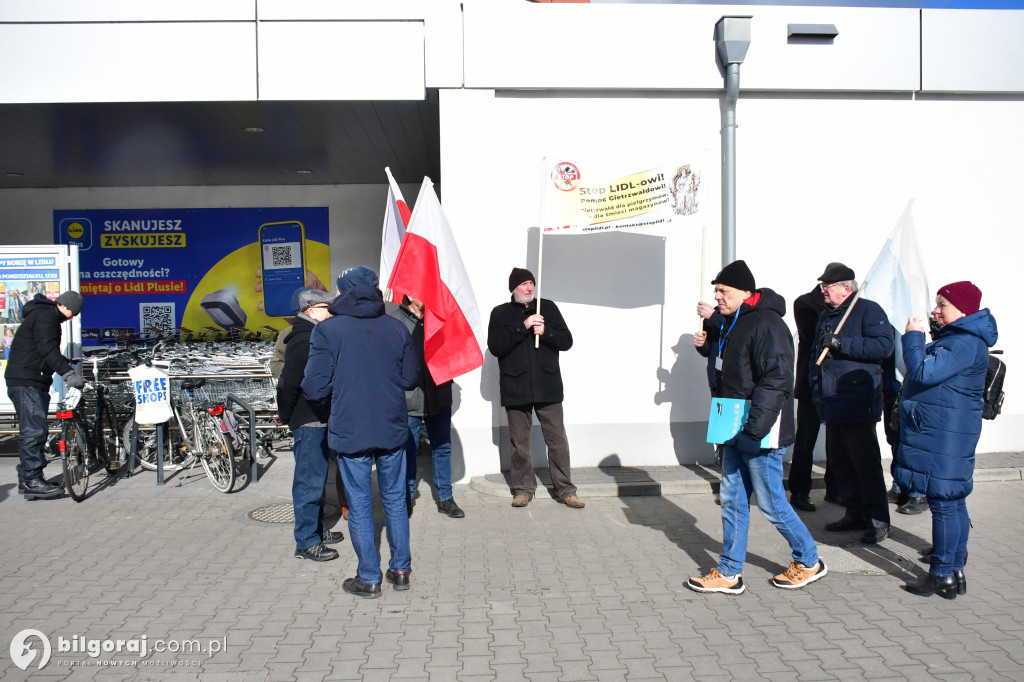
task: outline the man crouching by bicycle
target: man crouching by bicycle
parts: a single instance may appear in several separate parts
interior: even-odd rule
[[[327,546],[342,541],[345,535],[323,528],[323,497],[331,454],[327,439],[326,418],[321,419],[302,394],[301,384],[308,359],[310,337],[316,324],[330,317],[329,306],[334,297],[327,292],[304,287],[295,296],[297,317],[285,342],[285,358],[277,388],[278,418],[291,429],[293,436],[293,450],[295,461],[292,490],[294,518],[295,557],[319,561],[335,560],[339,555],[336,550]]]
[[[23,322],[18,328],[11,346],[5,373],[8,394],[15,408],[19,426],[19,464],[17,468],[20,492],[28,499],[49,499],[61,496],[64,488],[48,482],[43,475],[46,459],[43,451],[48,435],[48,412],[53,373],[60,374],[67,386],[80,389],[84,387],[84,377],[75,373],[68,359],[60,353],[61,324],[79,314],[83,306],[83,298],[79,292],[69,290],[61,294],[53,301],[38,293],[23,309]]]

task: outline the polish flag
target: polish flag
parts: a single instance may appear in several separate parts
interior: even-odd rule
[[[401,192],[388,167],[385,170],[389,183],[389,187],[382,233],[382,242],[378,277],[387,286],[409,222],[411,214]]]
[[[436,384],[441,384],[483,365],[484,330],[475,296],[453,235],[429,178],[424,178],[410,222],[392,271],[390,286],[397,295],[406,294],[424,303],[424,353],[427,366]]]

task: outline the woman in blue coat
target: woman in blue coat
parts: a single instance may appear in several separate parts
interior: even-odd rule
[[[900,446],[895,468],[895,478],[901,488],[925,492],[932,515],[933,549],[930,572],[916,583],[906,585],[906,591],[925,596],[937,593],[950,600],[966,592],[966,580],[963,573],[970,523],[965,500],[972,490],[976,447],[981,431],[985,383],[988,365],[988,350],[998,339],[996,321],[987,309],[980,309],[981,291],[971,282],[960,280],[939,289],[932,315],[938,326],[931,343],[925,344],[925,325],[918,317],[908,322],[902,344],[906,371],[899,408],[900,422]]]

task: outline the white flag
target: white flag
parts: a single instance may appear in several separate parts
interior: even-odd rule
[[[389,184],[389,189],[382,232],[382,243],[378,277],[384,288],[390,288],[389,282],[396,259],[410,219],[410,211],[397,184],[394,179],[388,166],[385,170]]]
[[[900,340],[909,317],[918,317],[927,320],[929,312],[932,308],[931,296],[918,246],[912,211],[914,201],[912,198],[865,279],[865,296],[880,305],[896,330],[896,366],[901,375],[905,373]]]

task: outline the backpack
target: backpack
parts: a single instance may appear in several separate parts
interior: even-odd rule
[[[1002,389],[1004,381],[1006,369],[1005,363],[995,355],[1002,355],[1002,350],[994,350],[990,352],[984,394],[983,419],[992,420],[1000,414],[1005,395]]]

